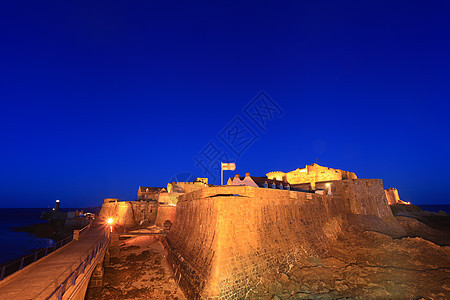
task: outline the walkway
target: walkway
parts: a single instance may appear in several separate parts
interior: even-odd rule
[[[77,267],[88,255],[90,251],[95,247],[105,232],[105,226],[98,223],[93,223],[90,229],[77,241],[72,242],[56,252],[30,265],[26,268],[8,277],[0,283],[0,299],[13,299],[17,300],[28,299],[46,299]]]

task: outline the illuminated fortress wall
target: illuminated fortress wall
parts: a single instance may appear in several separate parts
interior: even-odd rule
[[[174,222],[175,218],[176,210],[176,206],[171,205],[167,204],[159,204],[158,206],[158,210],[156,219],[155,224],[156,226],[163,227],[165,222],[168,220],[172,223]]]
[[[326,255],[330,244],[342,230],[343,223],[349,215],[368,216],[384,224],[386,228],[398,226],[388,206],[381,180],[363,180],[354,179],[340,181],[331,185],[332,195],[328,195],[242,186],[229,186],[213,187],[186,194],[179,198],[175,220],[167,237],[167,243],[171,250],[168,259],[175,273],[175,278],[189,299],[199,298],[244,299],[249,288],[257,284],[261,276],[274,268],[278,268],[280,272],[288,270],[290,264],[303,258],[320,255]]]
[[[266,176],[270,179],[282,180],[290,184],[296,184],[317,182],[335,180],[356,179],[357,177],[355,173],[321,166],[317,164],[311,164],[313,165],[308,165],[304,168],[295,170],[287,173],[284,173],[280,171],[276,171],[267,173]]]
[[[398,190],[395,188],[390,188],[387,190],[385,190],[385,193],[388,201],[390,205],[393,205],[399,203],[404,203],[404,202],[400,200]]]
[[[158,207],[158,203],[155,201],[148,202],[128,201],[112,201],[115,199],[105,199],[105,202],[102,206],[99,216],[105,218],[113,218],[115,223],[126,228],[130,228],[145,224],[148,225],[152,225],[155,223],[157,214]]]

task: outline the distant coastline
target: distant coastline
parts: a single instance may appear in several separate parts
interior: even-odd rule
[[[432,212],[436,212],[443,211],[450,214],[450,204],[446,205],[426,204],[428,205],[416,205],[419,207],[423,210],[426,211]]]
[[[0,208],[0,243],[3,245],[0,249],[0,265],[9,262],[31,253],[38,249],[46,247],[64,237],[55,235],[56,231],[55,227],[48,223],[47,220],[40,219],[41,212],[51,208]],[[84,208],[81,210],[98,213],[101,207]],[[62,208],[63,211],[77,210],[71,208]]]

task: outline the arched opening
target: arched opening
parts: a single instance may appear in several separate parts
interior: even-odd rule
[[[172,224],[172,222],[168,220],[166,220],[163,225],[165,230],[169,230],[171,228]]]

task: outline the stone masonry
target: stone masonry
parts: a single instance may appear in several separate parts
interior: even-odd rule
[[[331,194],[322,195],[311,193],[240,186],[228,186],[212,187],[185,194],[179,198],[175,220],[167,237],[167,243],[170,248],[168,260],[175,273],[175,278],[189,299],[240,299],[245,298],[250,289],[256,286],[264,274],[274,269],[280,272],[286,271],[299,259],[317,256],[328,253],[330,243],[335,240],[340,232],[343,223],[348,216],[366,216],[377,220],[376,224],[382,224],[384,229],[394,232],[400,230],[389,208],[381,180],[359,179],[348,179],[331,182]]]

